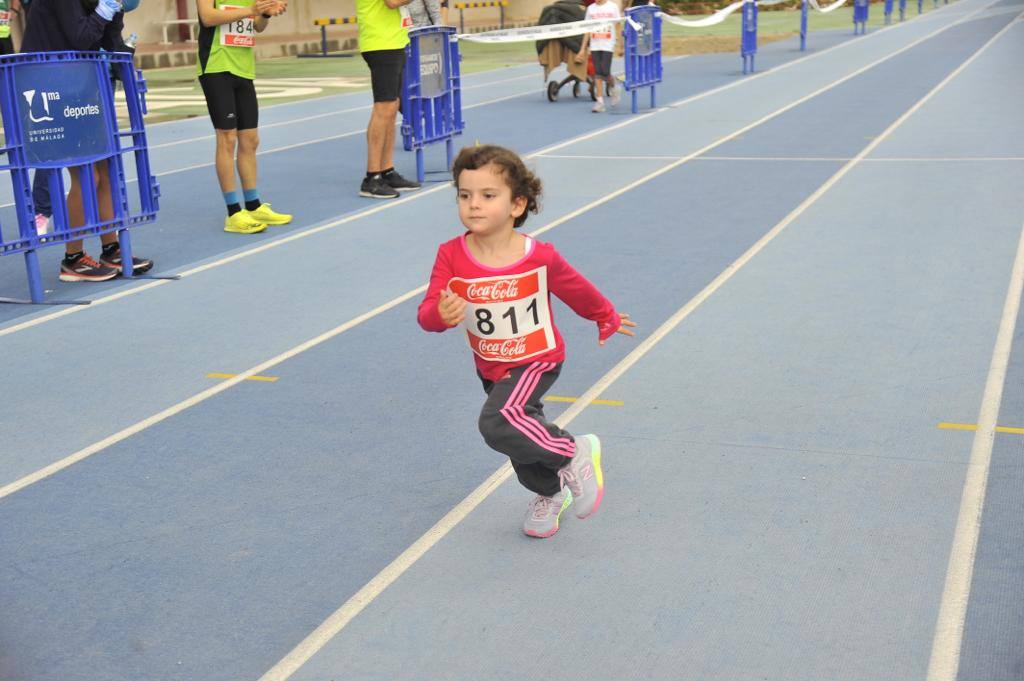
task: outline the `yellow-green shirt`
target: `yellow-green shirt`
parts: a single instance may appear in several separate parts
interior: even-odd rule
[[[358,0],[356,5],[359,39],[359,52],[365,52],[381,50],[402,49],[409,43],[408,32],[402,25],[400,10],[388,8],[383,0]]]
[[[200,21],[199,42],[199,53],[197,61],[198,74],[228,72],[249,80],[255,79],[255,62],[254,47],[244,45],[255,40],[255,31],[252,25],[254,20],[251,16],[226,24],[210,27],[203,26]],[[245,7],[250,7],[254,0],[214,0],[214,8],[219,9]]]
[[[10,7],[10,0],[0,0],[0,12],[7,18],[3,19],[0,19],[0,39],[4,39],[9,38],[11,34],[10,21],[11,16]]]

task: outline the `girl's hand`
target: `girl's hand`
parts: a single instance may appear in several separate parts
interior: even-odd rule
[[[276,0],[257,0],[254,7],[257,13],[263,15],[276,16],[284,12],[286,5]]]
[[[620,324],[614,333],[618,333],[632,337],[635,337],[635,333],[629,329],[638,326],[630,319],[630,315],[627,313],[619,313],[620,320]],[[603,347],[605,341],[599,339],[599,345]]]
[[[460,297],[446,290],[442,290],[438,305],[438,312],[443,322],[450,327],[455,327],[463,321],[465,314],[466,301]]]

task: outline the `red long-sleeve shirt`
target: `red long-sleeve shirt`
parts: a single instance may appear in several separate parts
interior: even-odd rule
[[[598,324],[599,337],[602,341],[615,333],[621,322],[614,306],[590,282],[565,261],[552,245],[528,237],[524,258],[504,268],[490,268],[478,262],[469,251],[464,234],[439,246],[426,294],[418,309],[418,322],[425,331],[442,332],[449,328],[441,318],[437,308],[441,292],[446,289],[467,300],[466,320],[462,323],[479,371],[488,380],[499,381],[510,369],[534,362],[562,362],[565,357],[565,345],[550,313],[550,295],[554,294],[579,315]]]

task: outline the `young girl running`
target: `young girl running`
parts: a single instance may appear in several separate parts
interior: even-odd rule
[[[419,324],[427,331],[439,332],[463,324],[487,398],[479,416],[479,430],[490,447],[508,456],[521,484],[538,495],[531,501],[523,529],[528,536],[549,537],[558,531],[560,514],[572,503],[577,517],[586,518],[598,510],[603,494],[600,441],[594,434],[575,437],[545,419],[541,399],[559,375],[565,356],[564,342],[552,318],[549,295],[553,293],[581,316],[597,323],[600,346],[616,332],[633,336],[629,314],[620,314],[600,292],[561,257],[552,246],[515,231],[538,206],[541,184],[514,152],[496,145],[464,148],[456,159],[453,168],[460,219],[467,232],[440,246],[425,297],[418,309]]]

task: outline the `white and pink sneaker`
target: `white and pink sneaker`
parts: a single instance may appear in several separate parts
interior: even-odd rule
[[[526,535],[539,538],[546,538],[555,534],[559,528],[559,519],[562,513],[572,502],[572,494],[567,490],[563,489],[557,494],[551,497],[538,495],[531,500],[524,523],[523,530]]]
[[[601,446],[599,438],[592,434],[575,437],[576,449],[575,454],[568,464],[557,472],[564,487],[568,487],[571,492],[576,516],[581,519],[587,518],[597,511],[602,501],[604,485],[601,464]]]

